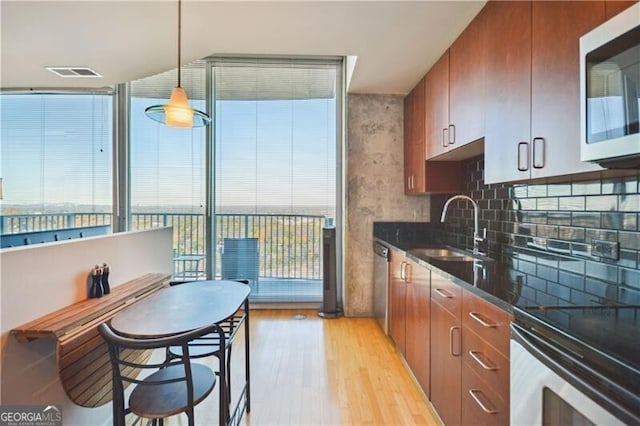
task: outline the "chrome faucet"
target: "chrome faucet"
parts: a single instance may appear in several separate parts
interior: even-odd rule
[[[486,227],[483,232],[483,236],[480,236],[479,229],[479,207],[476,201],[469,197],[465,195],[455,195],[450,198],[445,202],[442,213],[440,222],[444,223],[446,216],[448,207],[451,202],[457,199],[463,199],[468,201],[472,203],[474,210],[474,224],[473,247],[473,255],[481,254],[479,247],[479,243],[483,241],[486,237]]]

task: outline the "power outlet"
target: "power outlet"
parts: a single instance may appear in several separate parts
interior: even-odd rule
[[[619,244],[620,243],[594,239],[591,244],[591,254],[595,256],[616,260],[620,259],[619,258]]]

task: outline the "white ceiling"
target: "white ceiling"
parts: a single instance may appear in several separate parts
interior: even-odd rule
[[[321,55],[357,56],[357,60],[348,89],[352,93],[405,94],[410,90],[480,10],[486,1],[239,1],[183,0],[182,62],[186,63],[214,54]],[[49,1],[1,0],[1,48],[0,87],[8,88],[103,87],[156,74],[177,67],[177,2],[161,0],[127,1]],[[84,79],[60,78],[44,69],[48,66],[89,66],[104,78]]]

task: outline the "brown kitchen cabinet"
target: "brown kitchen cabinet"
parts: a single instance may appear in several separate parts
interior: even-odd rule
[[[449,61],[449,51],[448,49],[432,67],[425,77],[425,82],[427,90],[426,103],[426,159],[431,159],[448,151],[449,143]]]
[[[509,403],[510,397],[509,364],[510,324],[512,316],[496,306],[465,290],[462,299],[462,322],[463,326],[462,347],[463,372],[462,391],[462,424],[509,425]]]
[[[454,156],[442,156],[484,136],[484,50],[483,21],[479,15],[432,67],[426,76],[426,160],[457,158]]]
[[[484,137],[485,131],[485,113],[486,105],[485,94],[486,50],[486,12],[482,9],[480,12],[449,48],[449,136],[450,148],[454,149]]]
[[[484,136],[485,82],[485,15],[482,10],[426,74],[426,114],[427,146],[426,151],[427,159],[436,159],[441,156],[463,146]],[[456,159],[456,155],[448,155],[441,158]],[[465,158],[464,154],[458,158]]]
[[[433,271],[431,275],[431,402],[445,425],[476,424],[509,425],[509,327],[512,316],[508,313],[459,286],[450,280]]]
[[[462,187],[461,176],[461,163],[452,161],[425,162],[426,154],[425,136],[426,132],[425,123],[425,98],[428,93],[424,77],[404,99],[404,182],[405,194],[412,195],[430,193],[451,193],[460,192]]]
[[[405,271],[406,293],[406,331],[405,358],[414,375],[427,397],[430,397],[430,271],[412,260],[406,259]]]
[[[637,1],[619,0],[621,1],[611,0],[605,2],[605,12],[607,20],[625,10],[633,5],[637,3]]]
[[[390,257],[389,319],[389,333],[398,350],[404,355],[405,354],[406,334],[406,297],[405,266],[406,265],[404,252],[396,250],[390,250]]]
[[[438,414],[445,425],[457,425],[461,423],[462,349],[462,324],[461,319],[462,297],[462,291],[460,287],[433,271],[431,271],[431,358],[430,362],[431,376],[431,401]]]
[[[492,183],[562,175],[598,170],[599,166],[581,162],[579,158],[579,37],[604,21],[605,13],[604,2],[538,1],[531,2],[509,1],[494,1],[485,6],[487,54],[487,101],[485,147],[485,183]]]
[[[404,185],[406,194],[417,194],[425,192],[425,118],[425,79],[423,78],[405,98],[404,103],[404,166],[405,178]]]

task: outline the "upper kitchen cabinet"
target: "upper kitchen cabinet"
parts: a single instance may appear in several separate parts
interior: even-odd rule
[[[425,83],[427,88],[426,105],[426,159],[431,159],[448,151],[450,143],[449,130],[449,53],[448,49],[432,67],[425,77]]]
[[[404,185],[406,194],[417,194],[425,192],[425,81],[424,77],[404,99],[404,170],[405,178]]]
[[[425,125],[425,102],[429,92],[424,77],[404,99],[404,181],[405,193],[409,195],[432,193],[447,193],[460,192],[462,187],[461,178],[461,164],[457,162],[442,161],[434,162],[426,162],[425,145],[426,130]]]
[[[480,13],[433,66],[426,76],[427,98],[426,97],[427,160],[436,158],[455,149],[459,155],[448,155],[439,159],[462,159],[481,153],[481,150],[472,153],[460,152],[457,148],[484,137],[485,81],[485,25],[484,12]]]
[[[451,46],[449,50],[449,141],[454,148],[482,138],[485,133],[485,93],[486,49],[486,13],[483,9],[461,34]]]
[[[614,16],[633,5],[638,1],[631,1],[621,0],[619,1],[613,0],[605,2],[605,7],[606,19],[609,19]]]
[[[487,58],[486,81],[488,94],[485,129],[485,182],[488,183],[530,178],[529,167],[519,167],[518,156],[523,157],[528,162],[529,149],[530,125],[531,38],[531,3],[515,1],[511,2],[496,2],[488,2],[484,9],[487,16]]]
[[[486,116],[485,159],[485,182],[490,183],[563,175],[598,170],[598,166],[581,162],[579,152],[579,37],[605,20],[605,2],[540,1],[528,2],[507,2],[489,2],[485,8],[487,31],[487,80],[488,106]]]

